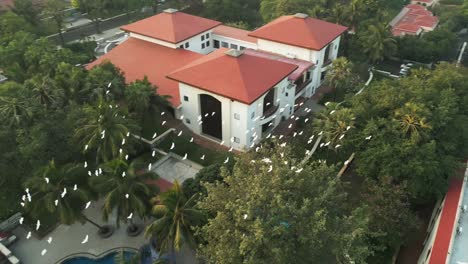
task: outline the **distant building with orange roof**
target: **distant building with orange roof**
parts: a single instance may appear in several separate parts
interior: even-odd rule
[[[392,28],[392,33],[394,36],[415,35],[419,35],[425,32],[433,31],[438,25],[439,19],[423,6],[419,4],[409,4],[403,8],[401,12],[389,23]]]

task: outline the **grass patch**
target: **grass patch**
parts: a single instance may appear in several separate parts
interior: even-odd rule
[[[177,135],[171,134],[165,138],[162,142],[156,146],[167,152],[173,152],[181,156],[187,154],[187,158],[193,161],[202,165],[202,166],[206,166],[217,163],[222,163],[228,157],[233,158],[233,154],[229,152],[225,151],[218,151],[205,148],[190,141],[190,137],[183,135],[177,137]],[[175,145],[174,149],[170,150],[172,143],[176,144]],[[204,154],[205,156],[204,160],[200,159]]]

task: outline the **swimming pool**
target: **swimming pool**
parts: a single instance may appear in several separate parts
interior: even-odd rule
[[[87,257],[82,256],[78,257],[73,257],[62,262],[60,263],[63,264],[115,264],[114,258],[119,253],[116,251],[106,254],[106,255],[99,258],[94,259]],[[129,251],[124,251],[124,255],[126,260],[129,260],[134,254],[135,256],[135,252]]]

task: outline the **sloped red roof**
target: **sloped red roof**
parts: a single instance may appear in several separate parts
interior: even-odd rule
[[[14,0],[0,0],[0,10],[8,10],[12,8],[13,6],[14,8]]]
[[[109,61],[122,70],[128,83],[139,79],[143,79],[146,74],[149,81],[158,87],[157,94],[172,96],[169,100],[172,105],[176,107],[180,105],[180,101],[178,83],[165,77],[169,73],[203,56],[204,55],[181,49],[174,49],[166,47],[149,42],[133,38],[130,38],[116,47],[106,54],[90,64],[86,67],[89,69],[105,61]]]
[[[437,264],[446,263],[446,261],[455,226],[457,212],[459,208],[459,201],[461,196],[463,184],[463,179],[456,178],[452,178],[444,202],[436,235],[432,249],[432,253],[429,260],[429,264]]]
[[[173,79],[192,86],[247,104],[251,104],[253,102],[275,85],[285,78],[295,70],[298,66],[282,62],[245,54],[235,57],[224,54],[228,49],[221,48],[168,75],[168,78]]]
[[[426,28],[433,29],[437,26],[438,22],[438,17],[435,16],[423,6],[416,4],[410,4],[403,8],[401,12],[395,18],[395,23],[392,28],[392,34],[395,36],[400,36],[403,32],[406,33],[415,34],[424,27]]]
[[[300,47],[316,50],[320,50],[343,33],[347,28],[343,26],[310,17],[302,18],[291,15],[289,16],[283,16],[269,23],[250,33],[250,36]]]
[[[253,43],[257,43],[257,38],[255,38],[248,35],[252,32],[246,30],[240,29],[237,28],[224,25],[219,25],[213,29],[213,34],[215,34],[226,37],[240,40]]]
[[[221,24],[221,22],[187,14],[179,11],[172,13],[163,12],[159,14],[121,27],[122,30],[129,32],[135,33],[156,39],[172,43],[178,43],[203,32],[211,29]]]

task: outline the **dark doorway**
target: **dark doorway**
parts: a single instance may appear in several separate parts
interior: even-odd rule
[[[203,120],[202,125],[202,133],[216,138],[222,141],[222,125],[221,106],[221,102],[215,98],[209,95],[201,94],[200,97],[200,104],[202,120]]]
[[[270,90],[264,98],[263,107],[263,114],[265,114],[268,110],[274,106],[274,98],[275,88],[274,88]]]

